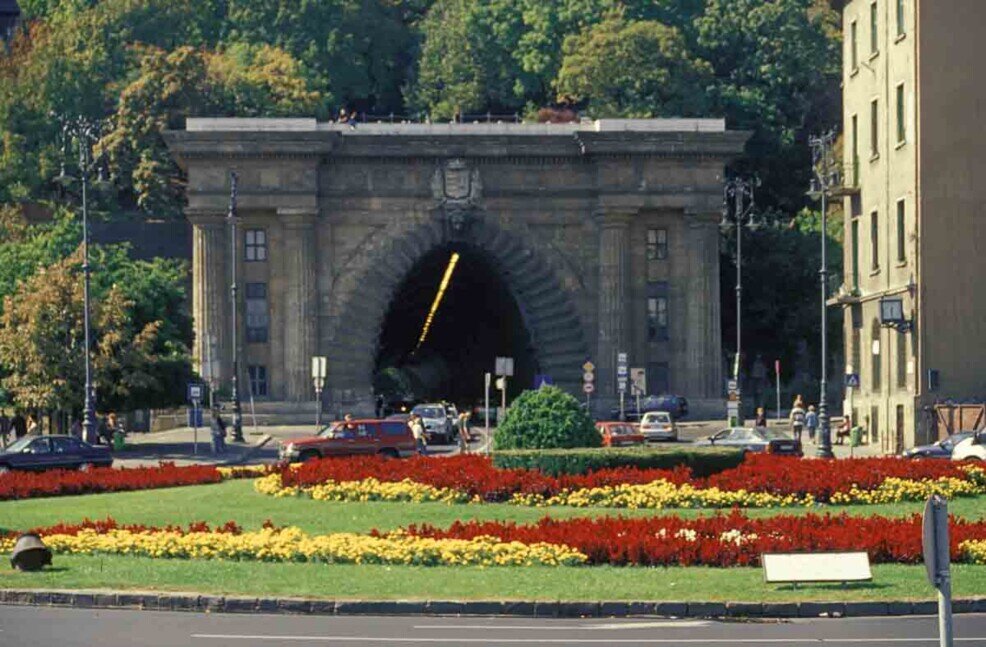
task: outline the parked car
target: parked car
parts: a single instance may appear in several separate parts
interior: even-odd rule
[[[279,451],[279,456],[282,460],[295,461],[304,461],[322,457],[367,454],[377,454],[393,457],[407,456],[416,453],[416,445],[411,430],[405,421],[392,420],[360,419],[347,422],[336,422],[324,428],[315,436],[292,440],[281,445]]]
[[[931,444],[916,447],[907,450],[902,454],[906,458],[932,458],[947,459],[951,458],[954,448],[961,442],[966,439],[971,437],[976,432],[970,431],[959,431],[943,439]]]
[[[602,438],[602,442],[603,446],[608,447],[629,446],[640,445],[644,443],[644,437],[640,432],[636,425],[630,423],[615,421],[596,422],[596,428],[599,432]]]
[[[93,467],[110,467],[113,461],[108,448],[94,446],[70,435],[53,435],[49,436],[26,436],[17,440],[0,453],[0,473],[17,470],[41,471],[51,469],[77,469],[85,471]]]
[[[766,428],[729,427],[722,430],[712,435],[695,441],[695,445],[708,446],[739,447],[751,452],[762,452],[781,455],[803,456],[803,452],[801,442],[777,430]]]
[[[636,398],[628,398],[625,403],[624,412],[627,420],[639,420],[644,414],[654,411],[661,411],[669,413],[674,420],[680,420],[688,415],[688,400],[682,396],[668,394],[657,396],[652,395],[640,398],[640,408],[638,412]],[[619,418],[619,408],[613,408],[610,413],[614,419]]]
[[[986,430],[981,430],[955,445],[951,454],[951,460],[975,460],[986,461]]]
[[[678,431],[677,426],[670,413],[662,411],[646,412],[640,422],[639,429],[645,440],[649,442],[664,440],[665,441],[678,441]]]
[[[383,419],[388,420],[393,420],[402,421],[406,423],[410,418],[410,413],[393,413],[388,415]]]
[[[443,444],[450,444],[454,439],[454,428],[445,406],[439,402],[429,404],[419,404],[412,409],[412,413],[419,415],[425,428],[425,432],[428,443]]]

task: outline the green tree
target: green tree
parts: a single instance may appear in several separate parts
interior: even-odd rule
[[[494,437],[494,448],[499,450],[512,449],[534,449],[588,447],[598,447],[601,443],[601,438],[588,414],[574,397],[556,387],[547,386],[536,390],[525,391],[513,402],[504,419],[497,427]]]
[[[585,105],[589,114],[596,117],[621,116],[642,118],[665,116],[702,116],[708,112],[707,89],[712,81],[710,65],[689,55],[684,38],[678,30],[653,21],[627,21],[617,14],[589,29],[566,39],[563,47],[564,59],[555,84],[561,97]]]

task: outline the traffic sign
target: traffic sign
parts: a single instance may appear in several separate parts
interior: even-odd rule
[[[583,384],[583,389],[584,393],[589,394],[593,393],[595,389],[595,385],[591,382],[587,382]]]
[[[201,383],[190,382],[188,385],[188,400],[194,403],[197,403],[203,399],[203,387]]]
[[[549,375],[543,374],[536,374],[534,380],[534,388],[538,389],[544,386],[549,386],[554,384],[553,379]]]
[[[593,382],[595,378],[594,373],[590,372],[587,372],[583,374],[583,381],[586,382]]]
[[[620,379],[622,380],[618,380],[618,392],[622,392],[626,391],[627,383],[628,382],[624,379]]]
[[[848,388],[860,388],[860,377],[858,373],[850,373],[845,375],[845,386]]]
[[[583,371],[587,373],[589,373],[594,372],[595,366],[591,361],[587,360],[582,366]]]
[[[511,377],[514,375],[514,361],[512,357],[496,357],[495,362],[495,371],[497,375]]]
[[[617,362],[620,364],[627,364],[628,360],[628,354],[625,352],[618,352],[617,357]]]

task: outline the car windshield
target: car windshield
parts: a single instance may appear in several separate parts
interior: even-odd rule
[[[764,439],[769,440],[792,440],[791,436],[788,435],[780,431],[767,428],[769,429],[761,429],[759,433]]]
[[[339,437],[347,433],[354,434],[356,433],[356,423],[349,423],[352,427],[347,429],[347,423],[342,421],[333,424],[321,430],[317,435],[318,437],[327,438]]]
[[[669,414],[665,412],[652,412],[644,415],[642,422],[645,423],[660,423],[669,424],[672,422]]]
[[[6,448],[5,452],[13,453],[20,452],[26,447],[34,440],[34,436],[26,436],[17,440]]]
[[[412,411],[422,417],[431,419],[444,417],[444,414],[440,408],[436,407],[417,407]]]

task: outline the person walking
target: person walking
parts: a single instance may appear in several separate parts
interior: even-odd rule
[[[80,420],[77,418],[73,418],[70,428],[70,434],[76,438],[83,439],[83,427]]]
[[[810,442],[815,443],[816,441],[816,433],[819,423],[818,415],[814,405],[809,405],[806,417],[805,426],[806,426]]]
[[[210,429],[212,449],[213,456],[220,456],[226,453],[225,437],[226,435],[226,425],[222,419],[217,408],[213,408],[211,412],[212,421],[211,419]]]
[[[27,434],[27,427],[25,419],[20,410],[17,410],[11,420],[11,428],[13,431],[15,439],[19,439],[23,437]]]
[[[464,410],[458,417],[458,438],[460,453],[466,453],[469,449],[469,444],[471,441],[471,435],[469,429],[469,423],[470,413]]]
[[[427,451],[424,427],[418,414],[412,413],[408,421],[408,424],[411,430],[416,443],[417,450],[420,455],[426,455]]]
[[[9,438],[10,428],[11,430],[10,420],[3,409],[0,409],[0,447],[6,448]]]
[[[801,440],[805,424],[806,412],[805,412],[803,399],[801,395],[797,395],[793,404],[790,416],[790,422],[794,438],[800,442]]]
[[[27,427],[26,431],[27,435],[35,436],[36,435],[41,436],[41,428],[37,420],[33,414],[29,414],[27,421]]]
[[[756,411],[755,422],[754,424],[756,429],[766,429],[767,425],[767,419],[764,407],[757,407]]]

